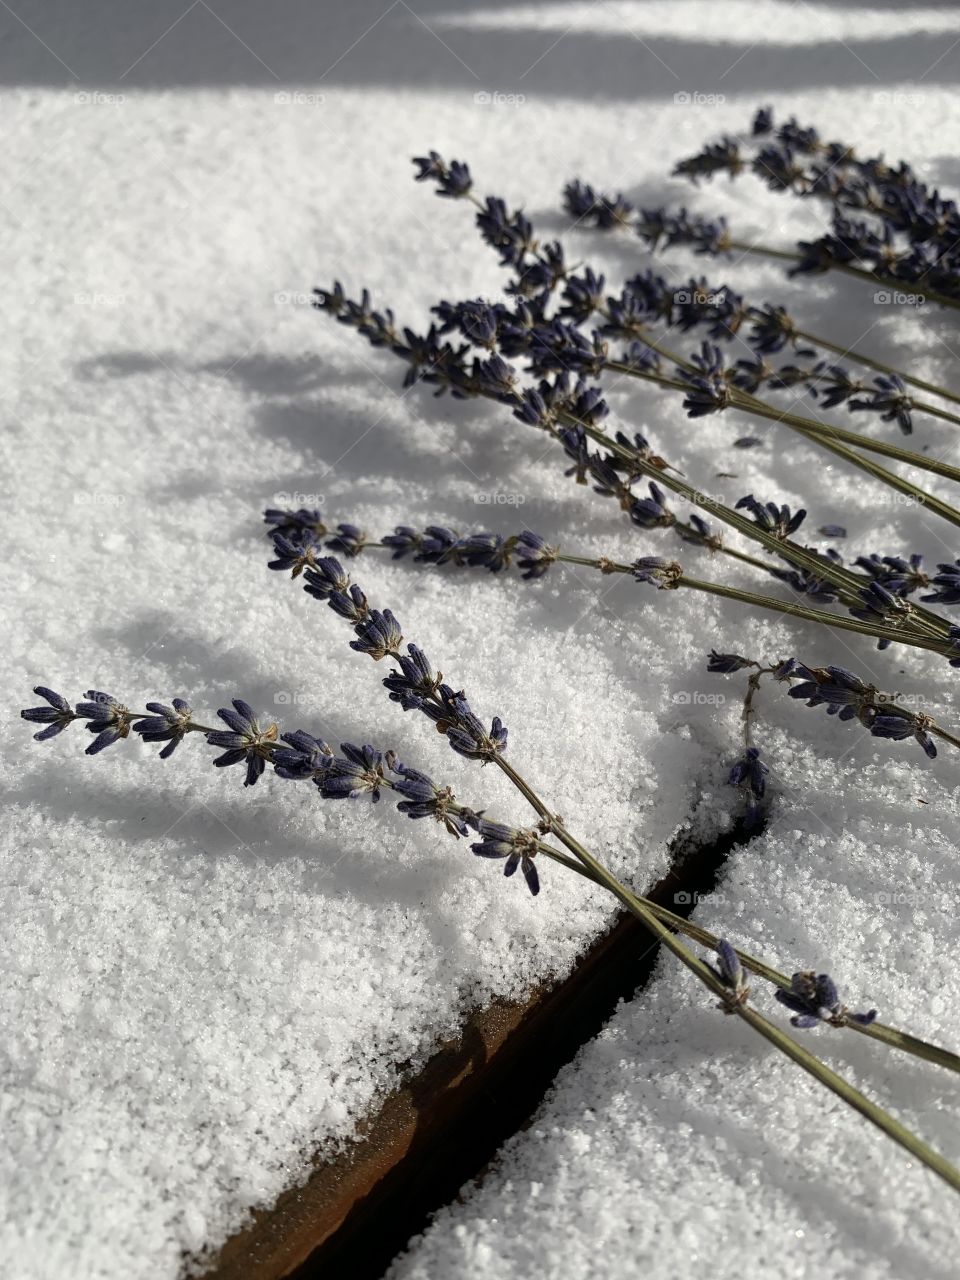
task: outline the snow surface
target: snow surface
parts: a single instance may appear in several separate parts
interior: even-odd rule
[[[142,13],[105,1],[16,7],[0,43],[7,150],[0,216],[8,256],[3,361],[9,622],[3,673],[15,709],[41,680],[74,697],[94,686],[139,702],[180,695],[211,711],[235,695],[334,740],[374,741],[451,783],[460,797],[518,822],[527,815],[502,778],[472,768],[381,695],[377,669],[348,649],[344,624],[266,568],[259,512],[268,503],[311,501],[380,533],[398,522],[539,530],[574,548],[626,558],[678,544],[633,533],[611,505],[570,483],[540,436],[516,434],[501,411],[399,391],[399,368],[308,307],[309,287],[339,277],[421,326],[437,297],[496,292],[503,280],[464,210],[412,185],[407,157],[433,147],[472,162],[480,189],[523,202],[546,233],[564,232],[558,189],[573,174],[659,199],[691,199],[666,173],[701,138],[742,126],[760,93],[860,144],[924,160],[937,181],[955,182],[958,108],[946,88],[944,50],[942,28],[898,5],[888,38],[803,48],[749,47],[762,34],[738,7],[740,34],[717,55],[705,5],[685,4],[674,41],[664,41],[660,6],[630,5],[632,34],[580,30],[558,40],[554,14],[488,5],[496,30],[457,29],[476,9],[416,13],[405,4],[255,6],[157,3]],[[313,1152],[343,1141],[396,1078],[395,1063],[422,1060],[474,1005],[567,969],[610,917],[606,900],[556,871],[537,901],[431,828],[391,811],[324,805],[275,779],[249,791],[185,747],[168,763],[134,743],[89,760],[77,733],[40,748],[13,722],[0,752],[6,818],[2,842],[0,1246],[11,1276],[173,1276],[303,1173]],[[753,1272],[795,1219],[835,1250],[835,1268],[869,1272],[868,1241],[902,1236],[909,1212],[925,1224],[931,1268],[948,1221],[938,1192],[861,1124],[835,1115],[720,1017],[667,972],[565,1076],[539,1149],[546,1220],[502,1233],[481,1224],[525,1209],[530,1196],[505,1194],[503,1176],[527,1186],[532,1132],[456,1221],[446,1215],[401,1269],[515,1268],[555,1247],[573,1260],[619,1216],[695,1247],[716,1269],[757,1243]],[[737,686],[703,673],[710,646],[845,663],[955,714],[951,672],[933,659],[902,655],[681,593],[668,596],[578,572],[536,584],[434,574],[369,558],[357,575],[485,715],[501,714],[510,728],[512,758],[604,859],[640,887],[663,872],[676,831],[723,829],[735,803],[722,781],[737,744]],[[784,964],[825,962],[893,1020],[955,1044],[954,763],[926,764],[915,745],[884,746],[769,695],[763,709],[780,809],[765,840],[742,851],[706,921],[721,919]],[[730,448],[744,421],[687,422],[672,401],[621,382],[611,394],[620,424],[644,431],[707,491],[732,499],[750,491],[811,508],[811,524],[844,522],[858,550],[956,552],[922,511],[894,502],[785,433],[746,453]],[[756,294],[794,300],[808,324],[943,375],[952,357],[952,322],[885,306],[865,318],[856,282],[787,286],[771,266],[740,263],[735,279]],[[956,1155],[948,1081],[860,1044],[829,1047]],[[822,216],[755,190],[722,186],[702,195],[750,233],[788,237]],[[636,246],[574,232],[568,244],[618,278],[636,268]],[[597,1149],[589,1185],[606,1188],[578,1226],[566,1197],[580,1181],[581,1129]],[[879,909],[876,885],[949,898]],[[613,1236],[599,1274],[627,1274],[636,1261]],[[919,423],[913,442],[948,454],[951,430]],[[782,1200],[759,1209],[761,1166],[783,1180]],[[767,1156],[760,1120],[780,1153],[802,1129],[805,1156]],[[705,1180],[662,1195],[681,1160]],[[675,104],[678,90],[721,94],[722,103]],[[706,1179],[726,1209],[704,1222]],[[685,552],[704,576],[722,567]],[[707,1087],[724,1074],[722,1111]]]

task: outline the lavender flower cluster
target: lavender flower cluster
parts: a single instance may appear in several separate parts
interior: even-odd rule
[[[679,163],[674,172],[695,181],[724,173],[735,179],[749,168],[770,190],[823,200],[831,206],[831,229],[826,235],[799,244],[801,259],[791,274],[818,273],[836,266],[855,265],[886,280],[900,281],[914,290],[928,289],[949,298],[960,298],[960,212],[956,203],[922,181],[910,165],[902,161],[893,167],[881,157],[859,158],[847,143],[823,140],[815,128],[800,125],[794,117],[777,126],[770,108],[761,108],[755,115],[748,145],[728,136]]]

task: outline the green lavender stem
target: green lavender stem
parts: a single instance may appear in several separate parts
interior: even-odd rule
[[[654,480],[707,511],[748,538],[763,545],[769,552],[837,587],[849,603],[856,599],[860,588],[870,583],[866,576],[858,575],[826,558],[787,539],[778,538],[722,503],[702,493],[673,473],[668,464],[658,458],[655,463],[642,456],[636,449],[611,439],[600,429],[566,411],[561,411],[556,418],[558,422],[581,429],[587,437],[599,443],[616,457],[629,463],[633,472]],[[914,605],[911,609],[911,617],[917,629],[946,638],[951,624],[924,608]],[[504,403],[502,396],[496,395],[479,385],[469,388],[458,382],[459,391]],[[560,433],[551,425],[534,426],[530,429],[547,431],[556,440]],[[433,368],[433,377],[442,386],[448,384],[441,370]],[[513,403],[521,405],[520,393],[514,393]]]
[[[894,291],[903,290],[908,283],[911,292],[922,293],[924,297],[941,305],[955,309],[960,309],[960,301],[925,287],[922,280],[908,282],[884,276],[847,264],[831,263],[828,270],[835,270],[865,282]],[[798,252],[781,250],[767,246],[730,239],[727,243],[731,249],[798,264],[802,259]]]
[[[952,1071],[960,1073],[960,1055],[881,1023],[864,1024],[847,1021],[842,1024],[842,1029],[851,1030]],[[715,951],[720,940],[719,936],[647,898],[627,891],[640,905],[645,907],[664,924]],[[735,949],[741,962],[746,969],[775,986],[786,991],[791,990],[790,977],[741,949]],[[541,841],[537,852],[596,884],[605,887],[584,864]]]
[[[844,347],[820,336],[801,329],[795,329],[795,336],[822,349],[885,374],[897,376],[906,383],[944,399],[960,405],[960,396],[944,387],[925,381],[856,350]],[[948,414],[934,406],[917,404],[917,407],[953,422],[960,422],[960,417]]]
[[[745,1002],[732,1002],[725,987],[703,961],[699,959],[645,906],[610,872],[581,845],[550,812],[530,786],[502,757],[496,756],[497,763],[545,821],[550,823],[550,829],[591,874],[596,883],[607,889],[704,985],[718,996],[722,1004],[824,1086],[941,1178],[954,1190],[960,1191],[960,1170],[870,1099],[841,1077],[811,1052]]]
[[[741,389],[730,386],[730,405],[744,412],[783,424],[844,458],[894,488],[899,488],[927,506],[940,501],[887,470],[859,457],[849,449],[831,448],[831,441],[889,457],[918,469],[941,475],[955,481],[960,481],[960,469],[899,446],[808,417],[794,414],[776,407]],[[688,390],[683,382],[653,373],[638,370],[613,359],[603,365],[609,371],[655,384],[667,389]],[[649,346],[688,370],[694,367],[643,335],[642,340]],[[960,513],[942,503],[945,510],[937,513],[960,525]]]

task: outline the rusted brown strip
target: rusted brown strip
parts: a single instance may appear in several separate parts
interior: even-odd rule
[[[544,1067],[543,1081],[512,1127],[522,1124],[560,1065],[574,1054],[579,1043],[597,1030],[595,1024],[579,1039],[574,1026],[605,1003],[609,1014],[619,995],[629,995],[651,970],[655,951],[651,938],[633,917],[621,917],[610,931],[591,946],[565,981],[542,987],[521,1003],[496,1002],[469,1017],[458,1039],[444,1043],[421,1071],[397,1088],[338,1159],[319,1163],[305,1185],[284,1192],[271,1209],[255,1213],[250,1224],[226,1242],[208,1274],[208,1280],[277,1280],[291,1275],[359,1278],[379,1275],[391,1256],[420,1225],[425,1211],[417,1202],[417,1187],[444,1162],[451,1166],[449,1198],[478,1165],[465,1162],[459,1174],[457,1143],[465,1144],[510,1117],[513,1095]],[[691,894],[708,890],[733,839],[687,857],[652,890],[649,896],[686,914],[674,897],[683,888]],[[499,1142],[513,1131],[508,1122]],[[378,1240],[383,1240],[383,1256],[378,1258]]]

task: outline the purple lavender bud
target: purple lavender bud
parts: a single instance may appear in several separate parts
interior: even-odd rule
[[[254,786],[264,772],[266,760],[271,757],[272,747],[278,736],[278,726],[273,722],[262,729],[250,705],[240,699],[233,699],[233,709],[221,707],[216,714],[228,725],[228,731],[212,731],[206,734],[208,744],[227,749],[213,762],[216,767],[226,767],[242,763],[246,766],[245,786]]]
[[[543,577],[555,561],[559,552],[559,547],[548,545],[541,536],[528,530],[523,530],[518,537],[515,549],[518,567],[523,571],[523,579],[533,579]]]
[[[481,857],[506,859],[503,873],[509,877],[520,867],[530,892],[535,896],[540,890],[539,878],[533,860],[537,853],[538,839],[536,832],[520,831],[505,825],[481,819],[476,828],[482,840],[471,844],[472,851]]]
[[[367,653],[376,661],[394,653],[403,641],[402,633],[398,622],[390,610],[371,610],[364,620],[357,623],[355,630],[358,638],[350,643],[350,647],[359,653]]]
[[[436,184],[438,197],[461,198],[469,194],[472,187],[472,181],[468,166],[460,161],[452,160],[448,166],[436,151],[431,151],[427,157],[415,157],[412,162],[420,169],[415,176],[415,181],[432,181]]]
[[[383,755],[369,745],[358,747],[344,742],[341,746],[343,757],[335,757],[316,781],[322,797],[326,799],[354,799],[367,794],[374,803],[379,801],[384,778]]]
[[[633,562],[631,568],[635,581],[649,583],[656,586],[660,589],[671,589],[676,587],[677,582],[682,574],[682,567],[677,562],[658,557],[642,557]]]
[[[192,710],[185,700],[174,698],[172,707],[156,702],[148,702],[145,709],[153,715],[138,719],[132,726],[134,732],[140,734],[144,742],[166,742],[158,757],[165,760],[172,755],[188,731],[192,716]]]
[[[736,654],[722,654],[712,650],[708,658],[707,670],[711,673],[717,673],[728,674],[757,665],[753,660]]]
[[[47,727],[33,735],[35,741],[46,741],[60,734],[77,716],[66,699],[54,691],[44,686],[35,686],[33,692],[48,702],[49,706],[24,709],[20,711],[20,717],[29,722],[46,725]]]
[[[116,741],[127,737],[130,730],[132,715],[128,710],[109,694],[89,689],[85,695],[86,701],[79,702],[76,707],[76,717],[89,721],[85,727],[97,737],[85,750],[85,754],[95,755]]]

